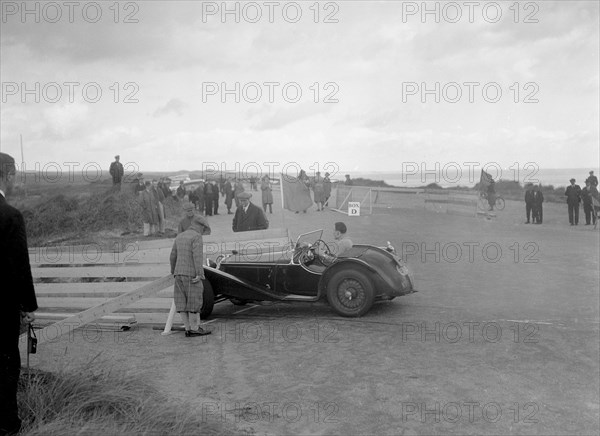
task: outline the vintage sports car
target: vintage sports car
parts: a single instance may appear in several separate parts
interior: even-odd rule
[[[342,316],[355,317],[363,315],[368,311],[376,300],[391,300],[396,297],[416,292],[407,268],[391,247],[381,248],[369,245],[355,245],[340,256],[332,255],[332,250],[321,238],[323,230],[317,230],[299,236],[294,246],[277,254],[271,252],[267,253],[241,254],[235,251],[230,254],[218,256],[215,261],[209,260],[204,268],[204,301],[201,315],[204,320],[212,313],[214,303],[227,300],[240,305],[256,301],[313,302],[326,298],[333,309]]]

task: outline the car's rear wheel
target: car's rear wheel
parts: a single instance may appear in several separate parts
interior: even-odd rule
[[[348,317],[356,317],[364,315],[371,307],[375,299],[375,294],[372,283],[366,274],[359,270],[349,269],[343,269],[334,273],[327,285],[327,298],[329,303],[338,314]]]
[[[203,291],[203,303],[200,314],[202,320],[207,319],[211,314],[213,310],[214,304],[214,292],[211,283],[206,279],[202,280],[204,290]]]

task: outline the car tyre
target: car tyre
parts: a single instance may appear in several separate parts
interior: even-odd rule
[[[365,273],[360,270],[344,268],[334,273],[328,282],[327,287],[327,298],[330,305],[338,314],[348,317],[358,317],[363,315],[370,309],[374,302],[375,298],[375,294],[372,282]]]
[[[200,314],[202,320],[207,319],[211,314],[213,310],[214,304],[214,292],[211,283],[205,279],[202,281],[204,290],[203,291],[203,302]]]

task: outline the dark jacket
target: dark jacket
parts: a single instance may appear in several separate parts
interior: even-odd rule
[[[111,163],[109,170],[110,175],[111,175],[114,182],[119,183],[121,182],[124,174],[124,170],[123,166],[120,162],[116,161],[115,161]]]
[[[232,228],[234,232],[258,230],[267,229],[269,224],[269,223],[264,214],[262,209],[261,209],[252,203],[249,203],[248,209],[245,214],[242,206],[238,207],[233,218]]]
[[[533,203],[537,206],[541,206],[544,200],[544,199],[543,195],[541,191],[534,191],[534,196]]]
[[[535,192],[533,189],[528,189],[525,193],[525,202],[530,204],[534,202]]]
[[[3,300],[0,312],[0,328],[3,328],[3,334],[9,332],[17,335],[20,327],[20,311],[31,312],[35,311],[38,307],[32,278],[27,241],[25,221],[21,213],[15,208],[9,205],[0,193],[0,275],[3,285]]]
[[[565,196],[567,196],[567,203],[570,204],[578,204],[580,201],[581,189],[579,185],[575,184],[567,187],[565,192]]]

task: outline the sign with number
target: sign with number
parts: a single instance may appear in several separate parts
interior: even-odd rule
[[[348,215],[351,216],[360,216],[360,202],[348,202]]]

